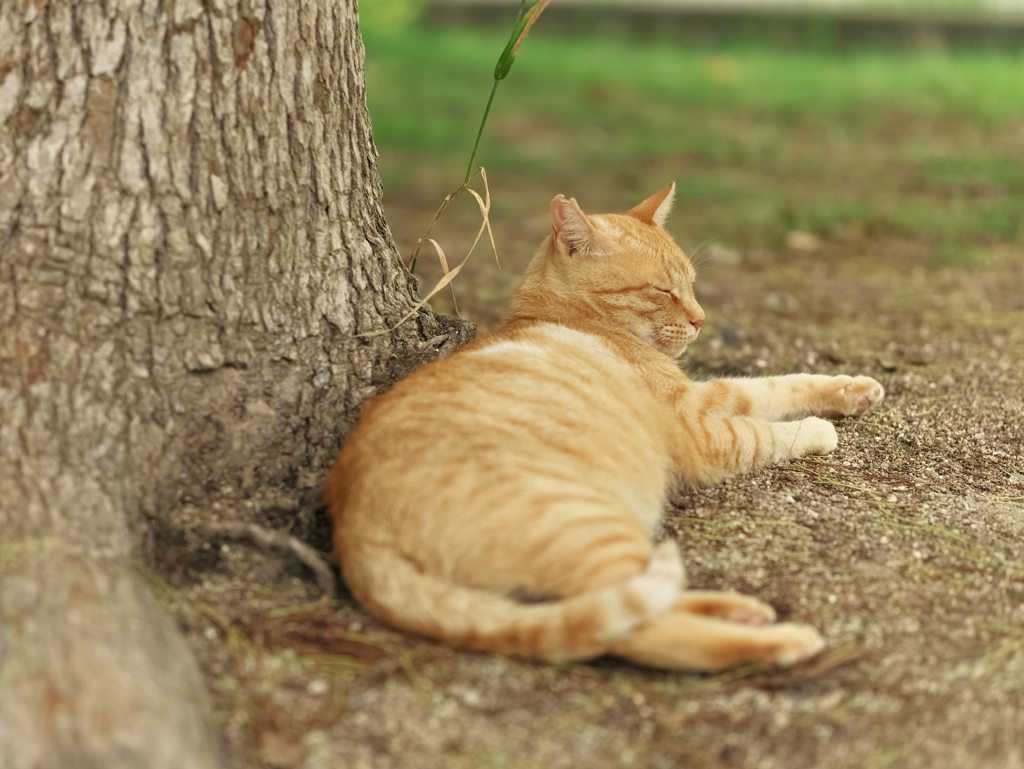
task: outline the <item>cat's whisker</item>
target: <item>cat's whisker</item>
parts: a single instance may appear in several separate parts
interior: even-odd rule
[[[721,257],[721,254],[716,253],[706,252],[701,259],[692,263],[695,268],[718,259]]]
[[[703,268],[704,266],[718,258],[716,255],[706,256],[706,257],[700,261],[693,264],[695,269],[699,267]]]
[[[689,257],[691,262],[696,266],[699,262],[695,261],[702,255],[701,249],[706,246],[711,247],[709,246],[720,238],[708,238],[699,244],[694,250],[691,256]]]

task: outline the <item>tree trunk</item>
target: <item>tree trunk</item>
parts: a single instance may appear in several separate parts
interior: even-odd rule
[[[7,767],[203,767],[219,765],[218,748],[198,668],[170,620],[130,564],[132,557],[153,558],[153,533],[183,501],[271,486],[314,487],[336,452],[361,400],[430,358],[467,340],[469,329],[423,312],[390,335],[359,339],[358,333],[390,327],[414,304],[414,285],[398,256],[379,207],[380,189],[367,114],[354,0],[211,0],[62,0],[6,0],[0,4],[0,718],[0,765]]]

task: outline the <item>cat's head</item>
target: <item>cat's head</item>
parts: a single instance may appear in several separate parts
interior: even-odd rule
[[[543,268],[537,276],[544,286],[587,312],[626,330],[670,357],[677,358],[697,336],[705,315],[693,294],[694,269],[689,259],[663,227],[674,201],[675,187],[674,182],[624,214],[586,215],[574,200],[558,194],[551,203],[552,234],[542,250]]]

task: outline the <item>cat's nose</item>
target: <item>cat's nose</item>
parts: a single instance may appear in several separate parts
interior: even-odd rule
[[[690,320],[691,325],[693,326],[695,330],[699,330],[703,323],[703,319]]]

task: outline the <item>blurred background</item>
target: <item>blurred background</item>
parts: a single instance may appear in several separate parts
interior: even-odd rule
[[[944,0],[788,2],[652,0],[554,0],[538,20],[497,93],[476,161],[487,168],[501,272],[483,242],[454,282],[459,311],[487,332],[496,326],[526,264],[550,229],[549,201],[564,192],[592,213],[623,211],[675,180],[679,199],[667,227],[698,265],[695,292],[708,317],[680,364],[691,377],[805,372],[872,375],[886,387],[886,402],[861,419],[839,421],[837,451],[673,496],[665,530],[684,544],[688,580],[697,588],[740,590],[773,604],[783,618],[815,624],[831,644],[820,660],[788,673],[751,672],[749,665],[707,677],[647,671],[605,662],[551,668],[432,649],[411,638],[390,640],[423,672],[409,687],[363,675],[347,708],[373,727],[348,719],[338,728],[371,746],[375,766],[428,765],[428,752],[443,744],[442,762],[467,766],[952,768],[1020,766],[1024,680],[1024,203],[1024,3]],[[364,0],[361,4],[368,100],[380,161],[386,218],[406,259],[445,196],[460,185],[518,3],[493,0]],[[472,197],[458,199],[434,232],[453,265],[461,261],[481,219]],[[429,249],[416,267],[424,296],[442,274]],[[430,302],[437,312],[456,312],[446,288]],[[465,691],[479,692],[487,706],[471,705]]]
[[[929,0],[784,2],[663,0],[592,2],[555,0],[538,20],[496,96],[475,164],[487,168],[501,271],[483,242],[454,284],[459,311],[487,332],[495,327],[526,263],[549,230],[549,202],[557,192],[576,197],[586,212],[624,211],[671,181],[678,183],[677,205],[667,227],[698,265],[697,294],[709,317],[693,366],[745,374],[776,367],[773,352],[814,339],[810,362],[845,338],[853,352],[833,354],[840,363],[862,354],[890,371],[927,346],[927,326],[967,324],[985,330],[985,306],[1024,311],[1024,290],[1006,282],[1020,271],[1024,213],[1024,3],[1019,0]],[[499,57],[520,4],[503,0],[367,0],[359,7],[366,48],[367,95],[380,162],[387,220],[406,259],[444,197],[461,184]],[[434,231],[452,265],[461,261],[480,221],[474,201],[464,195]],[[423,296],[442,274],[432,252],[425,251],[416,268]],[[457,312],[447,289],[430,301],[436,312]],[[907,328],[899,350],[884,348],[896,325]]]

